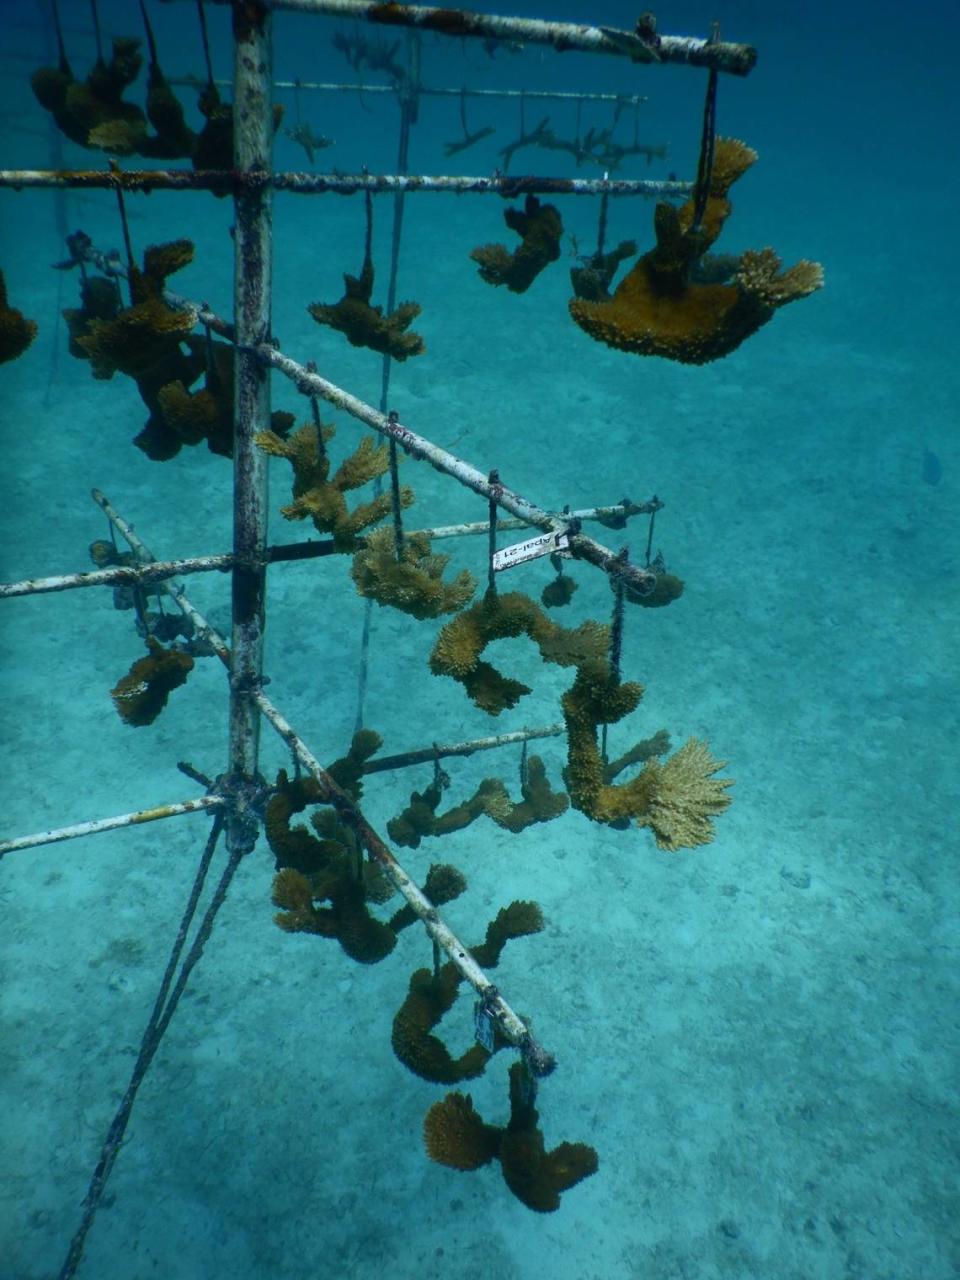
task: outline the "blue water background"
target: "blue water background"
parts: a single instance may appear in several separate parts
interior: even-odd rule
[[[398,296],[418,299],[427,354],[394,369],[390,401],[405,423],[551,508],[662,496],[655,543],[687,590],[668,610],[629,611],[623,673],[647,686],[637,714],[610,732],[614,751],[658,729],[706,738],[737,783],[709,847],[658,853],[648,831],[610,831],[574,814],[514,837],[486,822],[401,857],[419,881],[432,860],[456,862],[471,886],[444,914],[468,943],[511,898],[541,902],[546,930],[508,946],[495,978],[561,1063],[538,1098],[546,1142],[591,1141],[601,1167],[550,1215],[534,1215],[509,1194],[496,1166],[466,1175],[430,1163],[422,1149],[422,1116],[443,1091],[410,1075],[392,1056],[389,1029],[412,969],[431,962],[428,940],[412,928],[382,965],[360,969],[330,943],[273,927],[267,845],[246,859],[141,1094],[79,1274],[103,1280],[419,1276],[683,1280],[946,1280],[960,1272],[958,1145],[958,638],[960,563],[956,262],[955,5],[676,3],[658,14],[662,31],[746,40],[760,51],[748,78],[720,77],[718,128],[755,146],[761,158],[737,186],[719,250],[773,246],[788,265],[804,256],[824,263],[826,288],[786,309],[727,359],[692,369],[595,345],[567,316],[569,250],[521,297],[484,285],[467,255],[474,245],[509,238],[498,197],[419,195],[406,201]],[[0,1278],[29,1280],[57,1274],[113,1112],[127,1081],[207,829],[205,818],[187,817],[11,855],[1,865]],[[104,249],[121,243],[111,195],[0,190],[0,259],[11,301],[41,326],[30,352],[0,369],[3,579],[80,571],[106,524],[87,494],[101,488],[159,557],[230,549],[230,464],[199,447],[155,464],[131,444],[146,415],[132,381],[98,382],[67,354],[58,309],[76,304],[76,277],[48,270],[64,253],[58,229],[81,227]],[[108,693],[143,647],[107,593],[75,592],[5,602],[0,617],[4,836],[61,826],[195,795],[176,760],[217,775],[227,762],[224,673],[204,661],[152,728],[124,727]],[[362,609],[342,559],[272,569],[266,662],[271,695],[323,762],[342,754],[355,724]],[[425,37],[422,66],[427,83],[644,93],[639,137],[671,146],[666,161],[628,160],[626,177],[694,177],[705,73],[529,47],[521,56]],[[536,692],[493,722],[425,666],[436,625],[374,610],[366,720],[394,750],[556,721],[569,672],[542,665],[529,644],[505,641],[490,654]],[[335,300],[363,257],[359,197],[276,197],[273,328],[283,348],[373,404],[380,394],[380,359],[312,323],[306,303]],[[230,202],[161,192],[128,201],[135,249],[187,234],[197,259],[170,283],[228,317],[233,283]],[[50,167],[58,156],[27,79],[54,48],[39,5],[2,3],[2,167]],[[315,166],[395,171],[398,113],[388,96],[302,94],[301,117],[336,141]],[[488,140],[447,162],[442,144],[460,136],[457,99],[425,100],[410,143],[412,172],[491,173],[519,124],[519,105],[468,101],[469,127],[496,126]],[[330,42],[330,19],[276,16],[276,77],[354,80]],[[415,524],[484,518],[484,504],[435,472],[407,464]],[[203,74],[193,6],[150,6],[165,71]],[[379,830],[431,776],[427,768],[377,777],[363,807]],[[515,751],[452,766],[451,804],[495,771],[516,791]],[[95,54],[87,3],[62,0],[68,54],[82,77]],[[487,1121],[506,1122],[506,1054],[466,1088]],[[613,200],[608,237],[652,244],[652,202]],[[601,9],[515,5],[515,13],[632,27],[635,10],[612,2]],[[601,575],[581,565],[569,622],[609,615],[610,592]],[[375,200],[376,300],[387,288],[392,200]],[[597,177],[562,154],[524,151],[511,171]],[[563,199],[564,228],[588,249],[596,233],[596,201]],[[227,581],[192,577],[189,596],[218,623],[229,615]],[[463,995],[441,1030],[456,1054],[471,1040],[471,1002]],[[526,120],[574,134],[575,108],[526,103]],[[140,33],[135,6],[104,0],[103,34]],[[227,13],[209,12],[217,75],[231,75]],[[482,576],[484,548],[477,539],[439,547]],[[516,570],[510,585],[537,595],[550,576],[542,565]],[[597,534],[642,556],[646,527]],[[307,168],[302,149],[280,134],[276,167]],[[271,469],[271,510],[289,500],[286,466]],[[100,165],[103,157],[63,143],[65,165]],[[264,771],[286,764],[283,746],[264,734]],[[290,387],[275,379],[274,406],[304,413]],[[581,128],[609,124],[610,107],[583,107]],[[358,435],[348,417],[326,413],[342,445]],[[564,755],[559,738],[541,751],[556,782]],[[274,516],[272,540],[304,533]],[[276,92],[294,121],[295,96]]]

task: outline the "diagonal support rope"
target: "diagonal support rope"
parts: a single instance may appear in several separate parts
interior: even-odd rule
[[[224,812],[216,812],[211,831],[204,848],[181,921],[126,1090],[110,1125],[83,1202],[83,1212],[57,1280],[72,1280],[82,1259],[86,1238],[97,1212],[108,1180],[123,1141],[137,1094],[184,992],[190,974],[199,960],[237,868],[246,850],[241,848],[233,850],[174,983],[174,977],[225,820]]]

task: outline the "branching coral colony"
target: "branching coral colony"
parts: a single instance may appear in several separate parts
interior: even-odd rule
[[[698,280],[697,268],[719,235],[732,207],[726,195],[731,185],[756,161],[757,153],[740,140],[718,138],[704,211],[699,223],[695,217],[695,196],[678,209],[668,203],[657,204],[654,222],[657,245],[638,260],[610,298],[582,296],[569,301],[570,315],[588,334],[610,346],[643,355],[658,355],[685,363],[702,364],[727,355],[772,318],[777,309],[822,287],[823,271],[819,264],[803,260],[782,273],[780,260],[772,249],[749,250],[729,264],[726,280]]]
[[[620,675],[625,608],[661,608],[680,598],[685,584],[650,554],[657,501],[622,511],[652,516],[644,570],[581,535],[577,521],[542,511],[478,471],[281,355],[274,346],[204,313],[205,339],[193,336],[199,309],[167,293],[167,278],[193,258],[189,240],[150,247],[136,265],[124,222],[127,262],[97,253],[82,232],[70,237],[67,267],[81,266],[81,306],[65,313],[72,351],[102,380],[120,371],[135,380],[150,417],[134,442],[157,462],[201,441],[225,458],[242,448],[286,460],[293,472],[291,501],[280,512],[330,537],[322,550],[351,556],[352,580],[361,597],[430,625],[428,670],[458,683],[474,706],[494,718],[532,693],[528,685],[484,659],[488,646],[502,639],[526,637],[546,663],[573,669],[561,705],[567,752],[561,787],[552,784],[541,756],[522,754],[518,793],[499,777],[486,777],[470,795],[443,806],[451,782],[435,749],[432,779],[387,824],[393,843],[415,849],[487,818],[510,833],[558,819],[571,808],[593,823],[650,828],[659,849],[677,850],[709,843],[732,784],[704,742],[693,737],[674,752],[663,730],[608,757],[607,732],[637,710],[644,688]],[[281,771],[258,805],[276,866],[272,894],[279,929],[335,940],[345,955],[366,966],[390,956],[402,931],[419,918],[434,938],[434,967],[415,969],[392,1023],[396,1059],[424,1080],[449,1085],[478,1077],[501,1047],[521,1047],[521,1060],[509,1069],[509,1115],[504,1126],[485,1123],[466,1094],[452,1091],[427,1112],[423,1136],[430,1159],[467,1171],[498,1160],[508,1188],[535,1212],[556,1211],[562,1194],[598,1169],[597,1153],[585,1143],[563,1142],[547,1151],[536,1106],[536,1083],[554,1064],[476,966],[495,968],[506,944],[544,929],[540,906],[519,900],[499,909],[480,944],[458,951],[436,910],[466,891],[466,878],[450,863],[433,863],[418,888],[369,826],[359,809],[365,778],[378,770],[381,735],[359,728],[345,754],[324,771],[261,692],[249,694],[295,753],[296,772]],[[716,68],[746,73],[755,52],[714,39],[697,43],[710,77],[697,183],[683,206],[659,203],[654,218],[656,243],[609,293],[618,266],[637,251],[632,240],[605,251],[606,194],[596,250],[573,269],[570,315],[590,336],[625,351],[697,364],[726,356],[784,305],[821,287],[822,269],[804,260],[785,272],[770,248],[725,258],[708,254],[730,213],[729,189],[757,157],[744,142],[714,136]],[[66,135],[81,145],[114,153],[189,158],[197,169],[227,170],[234,163],[234,114],[218,97],[207,53],[207,83],[199,104],[207,125],[193,133],[162,71],[142,3],[150,58],[145,111],[123,98],[141,67],[136,38],[117,39],[109,63],[101,55],[84,83],[72,75],[58,25],[59,65],[35,73],[33,91]],[[116,566],[117,607],[133,607],[148,651],[110,691],[117,711],[130,726],[151,724],[201,654],[214,652],[235,671],[237,658],[177,592],[172,594],[191,625],[146,610],[148,590],[135,580],[144,550],[112,515],[134,552],[100,541],[90,548],[97,566]],[[398,482],[398,447],[437,466],[489,499],[490,572],[483,595],[466,569],[447,577],[449,556],[433,552],[431,531],[403,529],[415,493]],[[425,352],[424,340],[410,329],[419,304],[373,305],[372,200],[367,189],[364,263],[337,303],[308,306],[316,322],[384,356],[384,399],[391,365]],[[234,365],[251,359],[283,369],[308,397],[325,396],[388,437],[385,445],[365,437],[335,463],[328,449],[335,436],[312,397],[312,421],[295,428],[291,414],[273,413],[269,426],[234,401]],[[483,280],[520,294],[560,255],[561,214],[527,189],[524,205],[504,215],[522,241],[512,252],[497,243],[472,250]],[[529,555],[550,554],[555,575],[537,601],[520,591],[497,590],[495,544],[498,508],[545,532]],[[577,584],[563,569],[570,557],[587,559],[608,571],[614,588],[613,620],[565,627],[547,613],[568,606]],[[498,18],[495,30],[478,14],[452,28],[449,15],[433,23],[443,33],[538,39],[562,47],[594,48],[595,30]],[[378,66],[395,82],[407,131],[415,115],[417,57],[401,68],[397,49],[343,36],[336,43],[355,69]],[[603,51],[644,61],[690,61],[690,40],[659,36],[648,13],[631,33],[599,30]],[[476,1007],[476,1042],[459,1052],[450,1051],[436,1030],[457,999],[465,976],[483,997]],[[0,361],[20,356],[37,331],[7,300],[0,274]],[[534,142],[594,160],[614,154],[609,129],[562,145],[544,123],[507,150]],[[249,74],[261,104],[263,137],[280,123],[249,58],[237,60],[237,80]],[[237,5],[237,48],[267,16]],[[219,196],[232,190],[226,174],[205,183]],[[380,912],[399,889],[407,901],[389,914]],[[253,147],[249,169],[270,165]],[[348,505],[369,484],[378,485],[371,497]],[[650,152],[636,140],[621,154]],[[379,480],[390,472],[390,492],[379,493]],[[130,298],[125,305],[118,282],[125,275]],[[310,810],[309,827],[293,820]]]
[[[56,0],[53,9],[59,56],[57,67],[40,67],[30,79],[37,102],[51,114],[59,129],[76,145],[118,156],[138,155],[155,159],[189,158],[196,170],[231,170],[233,161],[233,118],[231,105],[222,101],[208,61],[206,85],[201,89],[197,105],[206,122],[198,133],[187,126],[183,108],[161,70],[156,45],[143,0],[140,9],[149,51],[149,66],[145,109],[123,97],[139,76],[143,61],[138,37],[116,37],[109,62],[105,61],[98,42],[98,57],[85,81],[76,80],[66,53]],[[273,108],[273,128],[279,128],[283,114],[282,107]],[[217,194],[228,194],[228,186]]]

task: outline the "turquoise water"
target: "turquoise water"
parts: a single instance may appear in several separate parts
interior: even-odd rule
[[[560,1063],[537,1097],[545,1143],[591,1142],[600,1170],[540,1216],[511,1196],[496,1165],[464,1174],[430,1162],[422,1144],[423,1115],[446,1091],[409,1074],[390,1049],[391,1022],[431,945],[416,927],[379,966],[357,966],[334,943],[274,927],[273,858],[264,840],[244,862],[141,1092],[78,1274],[93,1277],[477,1277],[943,1280],[958,1273],[957,773],[958,449],[954,302],[955,142],[949,137],[958,19],[952,6],[762,4],[677,4],[659,16],[664,32],[706,35],[710,20],[760,51],[753,74],[719,83],[718,130],[754,145],[760,160],[737,185],[719,251],[765,247],[825,264],[825,289],[783,311],[727,359],[691,368],[596,345],[568,319],[572,237],[589,249],[597,233],[596,201],[562,198],[563,254],[522,296],[484,285],[468,255],[474,245],[508,239],[499,198],[420,194],[406,201],[397,296],[417,299],[427,353],[393,368],[390,403],[404,423],[552,510],[661,496],[654,543],[687,588],[669,609],[628,611],[622,673],[647,689],[638,711],[610,731],[612,754],[658,730],[706,739],[737,783],[710,846],[666,854],[647,831],[600,827],[576,812],[513,836],[488,820],[398,855],[419,883],[432,860],[456,863],[470,887],[442,913],[469,944],[511,899],[539,902],[546,928],[508,945],[494,979]],[[30,1280],[57,1274],[141,1038],[209,826],[196,815],[7,855],[1,868],[0,1277]],[[122,244],[112,195],[0,191],[0,259],[11,301],[40,325],[27,355],[1,368],[3,580],[83,570],[107,523],[87,495],[100,488],[158,557],[230,550],[230,464],[201,446],[155,463],[131,443],[147,414],[131,380],[98,381],[67,352],[60,309],[76,305],[77,276],[47,269],[65,255],[59,232],[81,227],[104,249]],[[153,726],[132,730],[116,716],[108,692],[144,650],[127,613],[94,590],[5,601],[1,612],[4,838],[196,796],[177,760],[216,776],[226,765],[226,683],[219,665],[203,659]],[[271,569],[266,658],[270,695],[323,763],[344,753],[355,723],[363,610],[342,557]],[[535,691],[494,721],[426,667],[437,624],[374,609],[365,720],[393,751],[555,722],[570,678],[521,640],[500,642],[488,655]],[[695,176],[705,74],[529,48],[516,55],[425,37],[426,84],[643,93],[636,136],[670,148],[665,160],[627,159],[624,177]],[[381,358],[314,324],[306,305],[336,300],[364,254],[360,198],[276,196],[273,328],[284,350],[376,405]],[[228,317],[232,309],[231,205],[202,193],[130,198],[134,249],[189,235],[197,256],[170,284]],[[4,168],[58,164],[48,121],[29,91],[29,72],[53,57],[47,9],[8,1],[1,67]],[[301,119],[336,141],[314,167],[394,172],[398,113],[389,95],[299,93]],[[468,100],[468,127],[496,132],[448,161],[443,144],[462,136],[457,98],[425,100],[411,139],[411,172],[490,174],[519,128],[518,104]],[[350,25],[277,14],[276,78],[356,80],[329,38]],[[410,527],[485,518],[485,503],[425,466],[406,463],[401,478],[417,490]],[[166,74],[204,74],[192,4],[150,7]],[[362,808],[379,832],[431,778],[428,766],[370,778]],[[517,794],[517,749],[447,763],[454,804],[495,773]],[[509,1055],[463,1087],[488,1123],[506,1123]],[[579,588],[563,622],[609,617],[610,591],[600,572],[573,564]],[[607,238],[652,245],[652,202],[613,200]],[[88,4],[63,0],[67,53],[82,76],[95,56]],[[229,582],[212,574],[187,579],[189,598],[218,624],[229,616]],[[392,199],[374,201],[375,302],[387,289]],[[562,152],[517,152],[510,171],[596,177]],[[632,27],[634,11],[611,2],[602,13],[525,5],[514,13]],[[289,468],[271,467],[271,541],[307,534],[278,515],[289,498]],[[464,993],[440,1030],[455,1055],[471,1043],[471,1002]],[[218,6],[209,15],[216,74],[230,76],[229,20]],[[576,134],[574,107],[526,103],[528,126],[547,113],[558,136]],[[131,5],[102,4],[103,36],[141,33]],[[537,596],[552,574],[543,562],[509,571],[509,587]],[[643,559],[645,523],[591,533]],[[483,538],[436,546],[482,577]],[[342,454],[359,433],[349,418],[324,410]],[[308,168],[303,150],[281,133],[275,166]],[[288,764],[284,746],[264,730],[264,774]],[[558,737],[539,748],[555,786],[566,754]],[[290,385],[275,378],[273,407],[305,413]],[[583,106],[580,130],[611,124],[610,107]],[[77,167],[103,160],[65,140],[61,162]],[[634,138],[629,111],[615,136]]]

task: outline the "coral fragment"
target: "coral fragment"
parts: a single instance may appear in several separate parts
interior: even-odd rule
[[[725,766],[725,762],[713,759],[706,743],[692,737],[672,756],[662,763],[654,757],[648,761],[640,778],[646,777],[647,802],[644,812],[638,816],[638,825],[652,827],[659,848],[673,851],[709,843],[714,837],[712,818],[730,806],[730,797],[724,793],[733,783],[733,779],[716,779],[712,776]]]
[[[528,194],[523,209],[511,208],[505,209],[504,218],[507,226],[521,236],[522,242],[512,254],[501,243],[475,247],[469,255],[478,264],[480,277],[492,286],[506,285],[510,291],[517,293],[525,292],[544,268],[560,256],[560,242],[563,232],[562,220],[556,207],[550,204],[542,204],[535,195]]]
[[[135,662],[126,676],[121,679],[111,691],[115,707],[123,720],[133,726],[143,726],[153,723],[165,706],[170,693],[185,682],[194,665],[191,655],[173,649],[167,650],[152,636],[148,636],[146,641],[149,653]]]
[[[474,1108],[470,1095],[451,1093],[430,1108],[425,1118],[424,1136],[427,1153],[435,1162],[463,1171],[476,1170],[498,1157],[506,1184],[519,1200],[534,1211],[544,1213],[556,1211],[560,1206],[561,1194],[597,1171],[599,1164],[596,1150],[587,1144],[563,1142],[547,1152],[525,1065],[515,1062],[510,1068],[510,1120],[504,1128],[486,1124]]]
[[[730,282],[727,275],[698,278],[697,265],[719,234],[732,207],[725,193],[756,159],[756,153],[738,139],[717,139],[712,177],[700,227],[694,227],[695,197],[678,209],[664,202],[657,205],[654,219],[656,246],[640,258],[620,283],[612,298],[581,296],[569,300],[570,315],[590,336],[612,347],[642,355],[657,355],[684,363],[703,364],[727,355],[768,321],[777,309],[816,290],[824,284],[822,267],[805,259],[781,274],[780,261],[771,249],[744,252]]]
[[[21,312],[8,304],[4,274],[0,270],[0,363],[15,360],[32,344],[37,332],[37,323],[25,318]]]

